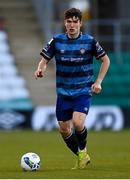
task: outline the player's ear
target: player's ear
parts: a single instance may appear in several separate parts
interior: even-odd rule
[[[64,25],[66,26],[66,18],[64,21]]]
[[[80,27],[84,26],[83,25],[83,22],[81,20],[80,22]]]

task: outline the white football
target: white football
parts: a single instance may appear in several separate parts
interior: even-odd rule
[[[21,166],[24,171],[35,171],[39,169],[40,167],[40,158],[37,154],[32,152],[29,152],[25,154],[21,157]]]

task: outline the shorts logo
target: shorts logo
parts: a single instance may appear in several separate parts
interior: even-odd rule
[[[84,109],[85,112],[88,112],[88,108],[86,106]]]
[[[85,53],[85,49],[83,48],[81,48],[80,51],[81,54],[84,54]]]

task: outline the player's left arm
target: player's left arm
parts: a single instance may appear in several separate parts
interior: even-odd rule
[[[110,60],[108,56],[106,55],[104,55],[104,56],[100,58],[102,63],[101,64],[98,76],[95,82],[92,86],[91,88],[93,93],[97,93],[96,94],[100,93],[102,89],[101,85],[104,78],[108,70],[110,64]]]

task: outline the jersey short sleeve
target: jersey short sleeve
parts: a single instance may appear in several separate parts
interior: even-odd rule
[[[55,53],[55,41],[53,37],[47,44],[44,48],[43,46],[42,52],[41,50],[40,55],[44,57],[45,59],[49,61],[50,60],[52,59]]]
[[[102,48],[98,41],[94,40],[94,50],[93,48],[94,52],[94,57],[95,55],[96,59],[100,59],[102,57],[106,54],[105,50]]]

